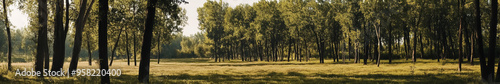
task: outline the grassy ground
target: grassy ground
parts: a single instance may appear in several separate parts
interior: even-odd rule
[[[438,62],[435,60],[427,60],[419,59],[417,63],[413,64],[408,60],[394,60],[392,64],[388,64],[388,60],[382,60],[382,64],[378,67],[370,61],[367,66],[361,63],[355,64],[352,59],[345,64],[338,62],[333,63],[332,60],[325,60],[326,64],[319,64],[319,60],[314,60],[307,62],[299,62],[295,61],[287,62],[242,62],[239,60],[233,60],[229,62],[215,63],[210,59],[162,59],[159,65],[155,60],[151,60],[150,77],[150,82],[155,83],[204,83],[202,84],[211,83],[238,84],[245,83],[309,83],[313,84],[350,83],[417,83],[421,84],[430,83],[437,83],[456,84],[471,83],[475,84],[480,83],[480,78],[479,65],[471,65],[467,63],[463,64],[462,71],[458,71],[458,65],[456,60],[449,59]],[[6,63],[0,63],[0,84],[13,83],[99,83],[100,77],[48,77],[42,78],[14,76],[15,72],[5,70]],[[118,60],[109,68],[122,70],[122,76],[111,77],[111,83],[137,83],[138,68],[139,62],[136,67],[132,61],[130,67],[125,60]],[[94,61],[93,66],[89,66],[87,62],[79,62],[78,68],[83,69],[95,69],[99,68]],[[14,69],[21,68],[32,68],[33,63],[13,63]],[[64,68],[68,68],[69,62],[66,62]]]

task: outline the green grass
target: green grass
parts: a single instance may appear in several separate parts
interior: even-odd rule
[[[319,60],[313,59],[307,62],[302,62],[292,61],[288,62],[284,61],[280,62],[241,62],[241,60],[233,60],[220,63],[214,63],[212,59],[200,58],[187,58],[185,59],[162,59],[159,65],[156,59],[151,59],[150,78],[150,83],[193,83],[197,84],[200,83],[204,84],[209,83],[237,84],[246,83],[293,83],[327,84],[336,83],[359,83],[363,84],[370,83],[420,83],[418,84],[433,83],[459,84],[468,83],[481,83],[480,78],[479,65],[471,65],[464,62],[461,73],[458,70],[458,64],[456,60],[449,59],[438,62],[434,60],[419,59],[417,63],[413,64],[410,60],[394,60],[392,64],[388,64],[388,60],[382,60],[380,67],[378,67],[370,61],[368,65],[364,65],[361,63],[353,63],[353,59],[345,64],[340,60],[342,62],[332,62],[332,60],[325,60],[326,64],[319,64]],[[0,84],[11,83],[99,83],[100,77],[47,77],[43,78],[14,76],[15,72],[5,70],[6,63],[0,63]],[[122,76],[111,77],[111,82],[116,84],[125,83],[138,83],[137,77],[138,73],[138,62],[136,67],[131,59],[131,66],[128,66],[126,60],[116,60],[110,69],[122,69]],[[95,62],[90,67],[86,61],[81,61],[78,68],[91,69],[95,69],[99,68]],[[14,68],[32,68],[33,63],[13,63]],[[68,68],[69,62],[66,62],[64,68]]]

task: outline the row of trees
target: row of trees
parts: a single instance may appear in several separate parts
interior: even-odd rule
[[[8,69],[12,71],[11,62],[11,58],[12,46],[8,19],[7,18],[7,8],[10,4],[19,3],[19,9],[28,14],[30,18],[30,24],[26,29],[26,33],[32,33],[26,38],[37,44],[32,43],[28,46],[36,46],[35,67],[36,72],[45,69],[49,69],[49,55],[52,55],[52,64],[51,71],[57,71],[61,69],[67,56],[66,52],[69,42],[72,48],[71,60],[69,70],[76,70],[83,44],[85,46],[89,56],[89,64],[92,65],[92,51],[99,50],[99,64],[101,69],[108,69],[112,64],[116,52],[118,52],[117,47],[121,48],[128,58],[130,66],[130,57],[132,53],[135,59],[137,52],[141,53],[141,57],[139,79],[142,82],[148,82],[150,53],[160,53],[161,49],[160,45],[168,44],[175,34],[179,33],[186,22],[185,10],[179,7],[179,4],[188,3],[183,0],[167,0],[163,1],[150,0],[146,2],[135,0],[114,0],[112,5],[107,4],[111,1],[106,0],[98,0],[100,4],[94,4],[96,0],[89,1],[85,0],[73,0],[70,5],[70,0],[56,0],[52,1],[42,0],[30,0],[12,1],[3,0],[3,11],[5,25],[8,39],[4,41],[8,41]],[[109,83],[109,74],[101,78],[101,83]],[[112,52],[111,57],[110,65],[108,65],[108,52]],[[158,45],[156,51],[152,51],[152,45]],[[4,32],[0,32],[0,39],[4,39]],[[47,3],[55,3],[52,5],[47,5]],[[107,45],[112,43],[112,47]],[[123,37],[122,30],[125,34]],[[108,39],[113,40],[108,42]],[[97,24],[100,26],[95,26]],[[72,30],[72,32],[67,31]]]
[[[497,13],[498,4],[496,0],[399,0],[279,0],[262,0],[252,5],[243,4],[230,8],[226,2],[208,1],[198,10],[198,17],[200,29],[204,31],[207,38],[206,45],[210,45],[209,55],[216,61],[238,59],[245,61],[274,61],[307,60],[311,57],[319,58],[321,64],[328,57],[336,61],[354,58],[356,63],[362,62],[358,59],[363,58],[366,65],[369,58],[379,66],[381,59],[388,59],[390,64],[393,59],[401,58],[415,62],[420,58],[443,60],[448,59],[459,59],[459,71],[464,58],[473,65],[473,58],[479,57],[484,80],[495,78],[493,74],[497,49]],[[489,58],[487,67],[485,57]],[[498,74],[495,81],[500,81]],[[483,45],[484,41],[490,44]],[[484,51],[485,47],[489,50]]]

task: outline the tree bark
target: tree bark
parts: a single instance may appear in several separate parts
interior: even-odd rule
[[[108,53],[107,55],[108,50],[107,46],[107,24],[108,16],[107,18],[108,10],[108,0],[99,0],[99,25],[98,23],[99,29],[98,27],[99,35],[99,47],[98,45],[99,53],[99,61],[100,69],[103,70],[108,70],[108,68],[109,68],[107,64],[108,62],[108,57],[107,59]],[[110,83],[109,74],[105,74],[107,75],[101,76],[101,84],[108,84]]]
[[[158,34],[158,38],[157,36],[158,40],[158,50],[157,63],[158,65],[160,63],[161,49],[161,37],[160,39],[161,34],[159,30]]]
[[[137,53],[136,49],[137,49],[136,47],[137,43],[136,42],[137,38],[136,40],[137,36],[136,38],[136,33],[132,33],[134,38],[133,44],[133,48],[134,58],[133,56],[134,60],[134,66],[137,66],[137,61],[136,58],[137,60],[136,54],[137,56],[136,51]]]
[[[87,0],[82,0],[82,2],[80,4],[80,8],[79,15],[78,17],[75,25],[76,29],[74,41],[74,45],[73,50],[72,57],[69,68],[69,71],[72,71],[76,69],[78,64],[78,61],[81,49],[82,41],[82,34],[84,30],[83,28],[85,27],[85,22],[88,15],[95,0],[93,0],[88,8],[86,8],[87,2]],[[67,4],[69,4],[68,2]],[[87,40],[89,40],[88,38]]]
[[[109,66],[112,66],[114,59],[114,55],[115,57],[116,52],[115,52],[118,46],[122,31],[124,27],[120,28],[117,39],[114,45],[112,52],[110,64]]]
[[[125,33],[126,36],[125,37],[126,41],[125,39],[126,44],[125,48],[126,46],[127,63],[130,67],[130,54],[129,47],[130,43],[129,45],[129,40],[128,33],[127,32],[128,28],[126,28]]]
[[[488,80],[488,74],[489,76],[486,64],[486,60],[484,56],[483,49],[483,41],[481,25],[481,21],[480,6],[480,1],[478,0],[476,0],[474,1],[476,10],[475,11],[476,17],[475,21],[476,23],[475,29],[476,27],[476,34],[478,38],[476,40],[478,48],[477,49],[481,52],[477,52],[480,59],[481,76],[483,80]]]
[[[463,3],[464,3],[463,0],[459,0],[459,5],[458,7],[460,8],[459,12],[460,18],[458,36],[459,34],[458,38],[459,42],[458,40],[459,44],[459,55],[458,53],[459,61],[459,66],[458,71],[461,71],[462,67],[462,59],[463,61],[462,52],[462,30],[463,26],[462,23],[464,22],[463,19],[462,13],[463,9],[464,8],[460,6],[464,6]]]
[[[155,3],[158,1],[156,0],[148,0],[147,5],[148,5],[147,10],[148,10],[147,17],[145,25],[145,29],[143,43],[140,64],[139,70],[139,74],[138,78],[140,82],[144,83],[148,83],[149,79],[149,74],[150,60],[151,46],[152,32],[154,23],[155,9],[156,11]]]
[[[56,0],[56,4],[55,19],[54,18],[55,23],[54,34],[53,55],[53,61],[51,70],[54,71],[58,71],[62,70],[64,64],[65,52],[65,44],[66,34],[63,25],[63,10],[64,12],[63,5],[64,0]]]
[[[38,22],[42,25],[39,27],[38,34],[37,50],[35,66],[36,71],[40,71],[41,72],[43,71],[44,61],[44,57],[48,57],[48,50],[45,48],[48,48],[47,39],[47,1],[45,0],[38,0]],[[42,75],[41,75],[42,77],[44,76]]]
[[[92,52],[90,40],[90,31],[87,35],[87,48],[89,55],[88,61],[90,66],[92,65]]]
[[[491,9],[492,7],[491,15],[493,15],[489,18],[491,18],[490,25],[490,30],[489,51],[489,59],[493,59],[491,60],[490,60],[488,65],[492,65],[490,66],[491,72],[491,74],[494,74],[494,60],[496,56],[497,58],[496,51],[497,32],[498,18],[497,19],[498,13],[498,0],[491,0]],[[495,82],[500,82],[500,69],[497,69],[497,73]],[[498,65],[499,66],[500,68],[500,65]],[[500,64],[500,61],[499,62]]]

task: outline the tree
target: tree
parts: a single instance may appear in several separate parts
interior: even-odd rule
[[[108,8],[108,0],[99,0],[99,25],[98,23],[99,29],[98,28],[99,34],[99,61],[100,69],[103,70],[108,70],[109,68],[108,64],[107,66],[108,61],[107,54],[108,50],[107,49],[107,19],[108,21],[107,14],[109,13],[107,13],[109,9]],[[101,83],[104,84],[104,83],[108,84],[110,83],[109,74],[105,74],[107,75],[101,76]]]
[[[8,37],[8,59],[7,57],[8,61],[8,70],[12,70],[12,65],[11,67],[12,59],[11,61],[12,53],[12,47],[11,38],[10,27],[8,18],[7,14],[8,16],[8,12],[7,7],[9,5],[6,5],[6,0],[3,0],[4,17],[4,20],[7,33]]]
[[[139,69],[139,74],[138,78],[140,82],[144,83],[148,83],[149,81],[149,71],[151,46],[152,33],[154,22],[155,10],[156,12],[155,3],[158,1],[156,0],[148,0],[147,6],[148,14],[147,12],[147,17],[145,25],[145,29],[142,49],[141,58]]]
[[[481,25],[481,18],[480,20],[481,16],[480,9],[480,4],[479,0],[476,0],[474,1],[476,10],[475,12],[476,16],[475,23],[476,21],[476,27],[475,25],[476,30],[476,34],[477,38],[476,41],[478,45],[477,44],[478,48],[478,51],[483,51],[483,40]],[[486,60],[484,56],[484,53],[482,52],[477,52],[480,59],[480,63],[481,73],[482,80],[488,80],[488,75],[490,75],[486,65]]]
[[[224,9],[226,9],[228,5],[226,4],[228,3],[224,3],[221,1],[218,3],[214,1],[209,1],[207,0],[207,1],[202,8],[198,8],[197,10],[199,15],[198,16],[198,20],[200,23],[200,30],[205,31],[207,32],[206,36],[211,40],[213,41],[213,47],[214,52],[212,57],[214,58],[215,62],[217,62],[217,59],[221,59],[219,57],[220,51],[219,49],[221,45],[221,40],[224,35],[222,34],[225,34],[224,29],[223,22],[224,24],[224,13],[225,15]]]
[[[86,8],[87,2],[87,0],[82,0],[82,1],[80,4],[80,9],[77,20],[76,21],[75,27],[76,27],[75,37],[72,57],[69,68],[69,71],[72,71],[76,69],[78,64],[78,61],[81,49],[82,41],[82,34],[84,30],[83,29],[85,26],[86,18],[87,18],[95,0],[92,0],[88,8]],[[91,52],[89,48],[89,63],[91,66]],[[65,25],[68,25],[68,22],[66,22],[67,24]],[[90,44],[86,44],[89,46],[90,46]],[[67,16],[69,16],[68,14],[67,12]],[[91,39],[86,39],[89,40]],[[68,9],[67,11],[69,11]],[[68,18],[67,20],[69,20]]]
[[[458,36],[459,34],[458,40],[459,38],[459,57],[458,55],[459,59],[459,66],[458,71],[461,71],[462,67],[462,63],[463,59],[462,52],[463,51],[462,48],[462,28],[465,27],[461,24],[464,22],[463,14],[462,16],[464,10],[462,9],[465,7],[463,7],[465,3],[464,0],[459,0],[459,5],[458,3],[459,7],[458,5],[459,9],[459,16],[460,20],[459,27],[459,31],[457,32],[459,32]]]
[[[54,33],[54,37],[53,52],[54,50],[53,57],[53,61],[51,70],[54,71],[58,71],[62,70],[63,64],[64,66],[65,50],[66,37],[68,29],[69,28],[64,28],[63,25],[63,10],[64,12],[63,5],[64,0],[56,0],[56,6],[55,17],[54,21],[55,21]]]
[[[47,39],[47,12],[48,14],[47,5],[47,1],[45,0],[38,0],[38,21],[40,24],[40,26],[38,32],[39,36],[38,34],[37,50],[35,66],[36,71],[43,71],[44,57],[48,57],[49,56],[47,48],[48,48]]]
[[[495,62],[494,64],[495,57],[497,57],[495,49],[497,45],[496,43],[497,39],[497,34],[498,18],[497,19],[498,13],[498,0],[491,0],[491,12],[490,30],[489,37],[490,35],[489,46],[489,62],[488,66],[490,66],[491,73],[489,74],[494,74],[494,70]],[[500,82],[500,69],[497,69],[496,79],[495,82]],[[499,68],[500,66],[500,65],[498,65]],[[500,64],[500,62],[498,63]],[[492,78],[493,80],[493,77]]]

